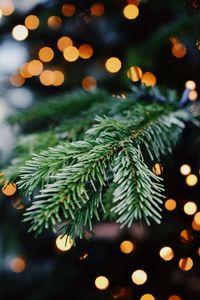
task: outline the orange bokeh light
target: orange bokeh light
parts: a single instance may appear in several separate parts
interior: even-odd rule
[[[104,14],[105,10],[105,6],[101,3],[95,3],[91,6],[90,11],[93,16],[100,16]]]
[[[83,78],[82,83],[82,88],[87,91],[91,91],[95,89],[97,85],[96,79],[93,77],[91,76],[87,76]]]
[[[73,46],[73,41],[71,40],[72,39],[66,36],[62,36],[64,37],[59,38],[57,42],[57,46],[60,51],[63,52],[67,47],[72,46]]]
[[[62,7],[62,12],[64,16],[70,17],[74,15],[76,11],[76,7],[72,4],[70,3],[66,3],[68,4],[63,4]]]
[[[25,25],[29,30],[33,30],[37,29],[40,23],[40,22],[39,18],[35,15],[30,15],[26,17],[25,20]]]
[[[54,50],[53,52],[52,48],[48,47],[44,47],[40,49],[39,52],[39,57],[41,61],[46,62],[50,62],[54,57]]]
[[[88,59],[93,55],[93,51],[92,47],[88,44],[84,44],[80,46],[79,49],[79,53],[80,57],[84,59]]]

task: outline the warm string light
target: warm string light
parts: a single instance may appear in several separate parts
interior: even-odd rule
[[[109,286],[109,281],[107,277],[103,276],[98,276],[95,280],[95,285],[97,289],[102,290],[106,290]]]
[[[111,57],[107,59],[105,65],[106,70],[111,73],[115,73],[119,72],[120,68],[121,70],[122,65],[121,60],[119,58],[115,57]]]
[[[62,14],[67,17],[69,17],[73,16],[76,12],[76,8],[73,4],[69,3],[65,3],[67,4],[63,4],[61,10],[62,10]]]
[[[163,172],[163,165],[159,163],[157,163],[153,166],[152,170],[155,175],[157,175],[157,176],[162,174]]]
[[[128,4],[128,5],[124,7],[123,12],[124,17],[129,20],[132,20],[137,18],[139,14],[139,10],[137,6],[133,4]]]
[[[161,247],[159,254],[162,259],[166,261],[169,261],[173,259],[174,255],[174,253],[171,247],[166,246],[162,248]]]
[[[172,295],[167,299],[170,300],[183,300],[177,295]]]
[[[188,80],[185,84],[185,88],[191,90],[195,90],[196,86],[196,83],[194,81],[190,80]]]
[[[28,15],[25,19],[25,26],[30,30],[34,30],[38,28],[40,23],[40,22],[39,18],[35,15]]]
[[[125,254],[129,254],[133,252],[135,248],[135,244],[134,246],[133,242],[126,240],[124,241],[120,244],[120,248],[121,252]]]
[[[43,70],[43,65],[41,61],[37,60],[33,60],[29,62],[27,66],[27,70],[30,75],[31,73],[31,76],[37,76],[41,74]]]
[[[171,211],[175,210],[177,205],[175,200],[173,199],[168,199],[166,200],[164,205],[166,210]]]
[[[186,203],[185,204],[183,208],[183,209],[185,213],[185,214],[189,215],[193,215],[195,214],[197,210],[197,206],[195,202],[190,201]]]
[[[181,258],[179,262],[179,268],[183,271],[188,271],[192,269],[193,265],[193,260],[189,257],[183,257],[185,258]]]
[[[198,180],[197,176],[195,174],[191,174],[187,176],[186,179],[186,184],[191,187],[195,186],[197,184]]]
[[[17,189],[17,187],[15,183],[11,182],[7,183],[6,182],[2,188],[2,193],[6,196],[12,196],[16,193]]]
[[[142,300],[155,300],[155,297],[151,294],[145,294],[139,299]]]
[[[147,280],[147,275],[145,271],[143,270],[137,270],[133,272],[131,277],[134,284],[139,285],[143,285]]]
[[[64,50],[63,55],[66,61],[71,62],[75,62],[79,57],[79,50],[74,46],[70,46],[68,47]]]
[[[58,30],[62,25],[62,19],[60,17],[56,16],[50,16],[47,21],[47,23],[49,27],[50,28],[54,30]]]
[[[65,79],[63,72],[56,70],[54,71],[50,70],[46,69],[48,70],[45,70],[41,73],[39,78],[42,85],[43,84],[45,86],[59,86],[63,84]]]
[[[79,48],[79,54],[81,58],[85,59],[89,59],[93,54],[93,48],[88,44],[82,44]]]
[[[180,238],[183,243],[187,243],[192,241],[194,238],[194,237],[191,231],[189,230],[182,230],[180,234]]]
[[[172,48],[172,54],[177,58],[182,58],[187,54],[187,50],[186,48],[182,43],[178,42],[179,43],[175,43]]]
[[[69,236],[65,235],[63,236],[61,235],[57,237],[56,242],[56,247],[61,251],[69,251],[71,249],[73,245],[73,241]]]
[[[189,175],[191,172],[191,167],[187,164],[183,164],[180,168],[180,173],[183,175]]]
[[[134,82],[135,82],[139,81],[142,77],[143,73],[141,69],[142,68],[140,68],[137,66],[132,66],[132,68],[131,66],[127,72],[127,77],[133,81]]]
[[[151,72],[147,72],[143,73],[141,80],[142,84],[148,87],[154,87],[156,84],[157,80],[155,75]]]
[[[104,14],[105,10],[105,6],[101,3],[95,3],[91,6],[90,11],[91,15],[95,16],[96,17],[102,16]]]
[[[73,42],[71,38],[67,36],[62,36],[62,37],[58,39],[57,44],[58,49],[62,52],[64,52],[65,49],[70,46],[73,46]]]
[[[15,9],[15,7],[12,1],[8,0],[3,0],[5,1],[1,1],[0,6],[0,18],[2,14],[2,16],[10,16],[12,13],[13,15],[13,13]]]
[[[38,54],[41,61],[45,62],[49,62],[53,60],[54,56],[54,52],[52,48],[48,47],[44,47],[40,49]]]
[[[24,259],[25,258],[20,257],[16,257],[12,259],[10,263],[10,267],[12,271],[16,273],[20,273],[24,271],[26,267],[26,263]]]
[[[94,77],[90,76],[85,76],[87,77],[84,77],[81,83],[83,89],[87,91],[91,91],[96,89],[97,85],[96,79]]]
[[[18,87],[22,86],[25,82],[25,78],[23,76],[22,77],[20,73],[14,73],[16,74],[12,74],[9,78],[9,80],[12,86],[17,87]]]

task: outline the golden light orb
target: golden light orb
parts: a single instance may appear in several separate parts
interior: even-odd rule
[[[177,58],[182,58],[186,55],[187,51],[186,47],[181,43],[175,43],[172,48],[172,54]]]
[[[43,70],[43,65],[41,61],[37,60],[33,60],[29,62],[27,68],[28,73],[32,75],[33,76],[37,76],[41,74]]]
[[[12,74],[9,79],[9,80],[11,84],[12,85],[16,87],[18,87],[22,86],[25,82],[25,78],[23,76],[22,77],[20,73],[14,73],[16,74]]]
[[[28,15],[25,19],[25,26],[30,30],[34,30],[38,28],[40,23],[40,22],[39,18],[35,15]]]
[[[54,74],[55,78],[53,84],[53,86],[61,86],[64,82],[65,78],[63,72],[57,70],[53,72],[55,73]]]
[[[134,82],[136,82],[140,80],[143,74],[142,70],[140,70],[142,69],[136,66],[132,66],[127,72],[127,77],[130,79]]]
[[[141,285],[145,283],[147,280],[147,275],[145,271],[143,270],[137,270],[133,272],[131,277],[134,284],[135,283],[137,285]]]
[[[12,33],[12,35],[14,39],[18,41],[22,41],[26,39],[28,36],[28,29],[23,25],[17,25],[13,28]]]
[[[190,90],[194,90],[196,87],[196,83],[194,81],[190,80],[189,80],[185,83],[185,87]]]
[[[180,168],[180,173],[183,175],[189,175],[191,172],[191,167],[187,164],[183,164]]]
[[[33,76],[29,73],[28,68],[28,63],[23,64],[20,68],[20,73],[22,77],[26,78],[30,78]]]
[[[145,72],[142,76],[141,80],[142,84],[143,84],[148,87],[153,87],[155,86],[157,81],[156,77],[153,73],[149,72]]]
[[[122,65],[122,64],[119,58],[115,57],[110,57],[110,58],[106,60],[105,66],[107,71],[111,73],[116,73],[121,69]]]
[[[89,59],[93,54],[93,48],[88,44],[82,44],[79,48],[79,54],[81,58],[85,59]]]
[[[177,295],[172,295],[167,299],[170,300],[183,300]]]
[[[165,205],[166,210],[171,211],[175,210],[177,205],[175,200],[173,199],[167,199],[165,202],[164,207]]]
[[[195,186],[197,184],[198,180],[197,176],[195,174],[191,174],[187,176],[186,179],[186,184],[191,187]]]
[[[58,236],[56,240],[56,244],[57,248],[61,251],[68,251],[72,248],[73,244],[73,240],[68,236],[67,235],[61,236],[62,235]]]
[[[186,203],[185,204],[183,208],[185,213],[185,214],[190,215],[191,215],[195,214],[197,210],[197,206],[195,202],[190,201]]]
[[[20,257],[16,257],[12,259],[10,263],[10,267],[12,271],[16,273],[20,273],[23,272],[26,266],[26,262],[25,262],[24,258]]]
[[[49,70],[44,70],[40,75],[40,77],[39,78],[41,83],[45,86],[50,86],[54,84],[55,80],[55,75],[53,71]]]
[[[187,243],[192,241],[194,238],[194,237],[191,231],[186,229],[184,230],[182,230],[180,234],[180,238],[183,243]]]
[[[194,101],[198,98],[198,94],[196,90],[191,90],[188,95],[189,100]]]
[[[74,15],[76,12],[76,8],[73,4],[69,3],[65,4],[63,4],[62,7],[62,9],[61,9],[64,16],[70,17]]]
[[[57,46],[60,51],[63,52],[67,47],[72,46],[73,46],[73,41],[71,40],[72,39],[66,36],[62,36],[64,37],[59,38],[57,42]]]
[[[0,4],[0,8],[1,12],[0,15],[2,14],[4,16],[9,16],[14,12],[15,8],[13,3],[11,2],[13,1],[7,0],[3,0],[5,1],[0,1],[1,2]]]
[[[95,280],[95,285],[97,289],[102,290],[106,290],[109,286],[109,281],[107,277],[103,276],[98,276]]]
[[[200,212],[197,212],[194,217],[194,221],[196,225],[197,224],[199,227],[200,225]]]
[[[169,261],[173,259],[174,255],[174,253],[171,247],[166,246],[162,248],[161,247],[159,254],[162,259],[166,261]]]
[[[87,77],[84,77],[81,84],[82,84],[82,88],[87,91],[91,91],[95,89],[97,85],[96,79],[94,77],[90,76],[85,76]]]
[[[139,10],[137,6],[133,4],[129,4],[125,6],[123,10],[123,13],[124,17],[130,20],[132,20],[138,17],[139,13]]]
[[[155,300],[155,297],[151,294],[145,294],[139,299],[142,300]]]
[[[134,251],[135,247],[135,245],[133,244],[134,243],[128,240],[126,240],[124,241],[120,244],[120,248],[121,252],[123,252],[125,254],[129,254]]]
[[[91,7],[90,9],[91,15],[98,17],[103,15],[105,11],[105,6],[101,3],[94,3]]]
[[[189,257],[183,257],[185,258],[181,258],[179,262],[179,268],[183,271],[188,271],[192,269],[193,265],[193,260]]]
[[[66,61],[67,60],[69,62],[73,62],[77,60],[79,57],[79,51],[76,47],[72,46],[67,47],[64,51],[63,54],[63,55]]]
[[[12,196],[16,193],[17,189],[17,187],[15,183],[11,182],[7,183],[6,182],[2,188],[2,193],[6,196]]]
[[[39,52],[39,57],[41,61],[46,62],[50,62],[54,57],[54,52],[52,48],[48,47],[44,47],[40,49]]]
[[[60,17],[56,16],[52,16],[48,18],[47,23],[48,25],[51,29],[55,30],[59,29],[62,25],[62,19]]]

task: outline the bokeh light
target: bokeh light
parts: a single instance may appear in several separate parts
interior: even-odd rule
[[[175,43],[172,48],[172,54],[177,58],[182,58],[186,55],[187,51],[186,47],[181,43]]]
[[[29,73],[28,68],[28,63],[23,64],[20,68],[20,73],[22,77],[26,78],[30,78],[33,76]]]
[[[110,58],[106,60],[105,66],[107,71],[111,73],[116,73],[121,69],[122,65],[122,64],[119,58],[115,57],[110,57]]]
[[[41,61],[46,62],[50,62],[54,57],[54,52],[52,48],[48,47],[44,47],[40,49],[39,52],[39,57]]]
[[[182,230],[180,234],[180,238],[183,243],[187,243],[192,241],[194,238],[194,237],[191,231],[189,230],[185,230],[187,229],[183,230]]]
[[[190,80],[189,80],[185,83],[185,87],[190,90],[194,90],[196,87],[196,83],[194,81]]]
[[[89,59],[93,54],[93,48],[88,44],[82,44],[79,48],[79,54],[81,58],[85,59]]]
[[[171,247],[166,246],[162,248],[161,247],[159,254],[162,259],[166,261],[169,261],[173,259],[174,255],[174,253]]]
[[[121,252],[123,252],[125,254],[129,254],[134,251],[135,247],[135,245],[133,244],[134,243],[128,240],[126,240],[124,241],[120,244],[120,248]]]
[[[40,22],[39,18],[35,15],[30,15],[26,17],[25,20],[25,26],[30,30],[34,30],[38,28],[40,23]]]
[[[63,54],[63,55],[66,61],[67,60],[69,62],[73,62],[77,60],[79,57],[79,51],[76,47],[72,46],[67,47],[64,51]]]
[[[14,39],[18,41],[22,41],[26,39],[28,35],[28,29],[23,25],[16,25],[13,29],[12,31],[12,35]]]
[[[40,75],[40,77],[39,78],[41,83],[45,86],[50,86],[54,84],[55,80],[55,75],[53,71],[49,70],[44,70]]]
[[[104,14],[105,10],[105,6],[101,3],[94,3],[91,7],[90,9],[91,15],[98,17]]]
[[[197,210],[197,206],[195,202],[190,201],[186,203],[185,202],[184,208],[183,206],[184,211],[187,215],[191,215],[195,214]]]
[[[76,8],[73,4],[69,3],[65,3],[67,4],[63,4],[62,7],[62,11],[63,15],[69,17],[73,16],[76,12]]]
[[[191,167],[187,164],[183,164],[180,168],[180,173],[183,175],[189,175],[191,172]]]
[[[62,19],[60,17],[56,16],[52,16],[48,18],[47,23],[50,28],[54,30],[58,30],[62,25]]]
[[[142,300],[155,300],[155,297],[151,294],[145,294],[139,299]]]
[[[143,270],[137,270],[133,272],[131,277],[134,284],[135,283],[137,285],[141,285],[145,283],[147,280],[147,275],[145,271]]]
[[[181,258],[179,262],[179,268],[183,271],[188,271],[192,269],[193,265],[193,260],[189,257],[183,257],[185,258]]]
[[[87,77],[84,77],[81,84],[82,84],[82,88],[87,91],[91,91],[95,89],[97,85],[96,79],[94,77],[90,76],[85,76]]]
[[[130,20],[137,18],[139,14],[139,10],[137,6],[133,4],[128,4],[128,5],[124,7],[123,12],[124,17]]]
[[[29,62],[27,68],[28,73],[32,75],[32,76],[36,76],[40,75],[43,70],[43,65],[41,61],[37,60],[33,60]]]
[[[157,175],[157,176],[162,174],[163,172],[163,165],[159,163],[157,163],[153,166],[152,170],[155,175]]]
[[[198,98],[198,94],[196,90],[191,90],[188,95],[189,100],[194,101]]]
[[[13,2],[9,0],[3,0],[5,1],[1,1],[0,5],[0,9],[3,16],[9,16],[14,12],[15,8]]]
[[[132,80],[134,82],[136,82],[140,80],[143,74],[142,70],[140,70],[142,69],[136,66],[132,66],[127,72],[127,74],[128,78]]]
[[[54,72],[54,76],[55,76],[53,84],[53,86],[60,86],[64,83],[65,77],[63,73],[63,72],[57,70],[55,71]]]
[[[12,271],[16,273],[20,273],[24,271],[26,266],[26,262],[25,262],[24,258],[20,257],[16,257],[12,259],[10,263],[10,267]]]
[[[2,193],[6,196],[12,196],[16,193],[17,189],[17,187],[15,183],[11,182],[7,183],[6,182],[2,188]]]
[[[171,211],[175,210],[177,205],[175,200],[173,199],[167,199],[165,202],[164,207],[165,205],[166,210]]]
[[[191,174],[187,176],[186,179],[186,184],[191,187],[196,185],[198,181],[198,179],[196,175],[195,174]]]
[[[198,225],[200,226],[200,212],[197,212],[194,217],[194,222]]]
[[[170,300],[183,300],[177,295],[172,295],[167,299]]]
[[[20,73],[16,73],[12,74],[9,78],[9,80],[12,86],[18,87],[22,86],[25,82],[25,78],[23,76],[22,77]]]
[[[155,86],[157,81],[156,77],[153,73],[149,72],[145,72],[142,76],[141,81],[145,86],[149,87],[153,87]]]
[[[73,42],[72,39],[66,36],[62,36],[62,37],[58,39],[57,44],[58,49],[62,52],[68,47],[71,46],[73,46]]]
[[[72,248],[73,244],[73,241],[69,236],[65,235],[64,236],[60,235],[61,236],[58,236],[56,240],[56,244],[57,248],[61,251],[68,251]]]
[[[95,280],[95,284],[96,288],[100,290],[104,290],[108,288],[109,286],[109,281],[107,277],[103,276],[98,276]]]

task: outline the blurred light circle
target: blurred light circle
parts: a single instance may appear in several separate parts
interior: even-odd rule
[[[73,241],[69,236],[65,235],[64,236],[60,235],[61,236],[58,236],[56,240],[56,244],[57,248],[61,251],[68,251],[72,248],[73,244]]]
[[[129,254],[134,251],[135,245],[133,244],[134,243],[128,240],[123,241],[120,245],[120,250],[125,254]]]
[[[18,41],[22,41],[26,39],[28,35],[28,29],[23,25],[16,25],[13,29],[12,31],[12,35],[14,39]]]
[[[157,81],[156,77],[153,73],[149,72],[145,72],[142,76],[141,81],[145,86],[149,87],[153,87],[155,86]]]
[[[139,299],[142,300],[155,300],[155,297],[151,294],[145,294]]]
[[[198,98],[198,94],[197,91],[193,90],[191,90],[188,95],[189,100],[194,101]]]
[[[175,43],[172,48],[172,54],[177,58],[181,58],[185,56],[187,52],[187,50],[185,46],[181,43]]]
[[[63,52],[67,47],[72,46],[73,46],[73,41],[71,40],[72,39],[66,36],[62,36],[64,37],[59,38],[57,42],[57,46],[60,51]]]
[[[141,285],[145,283],[147,280],[147,275],[145,271],[143,270],[137,270],[132,273],[132,278],[131,276],[133,283],[135,283],[137,285]]]
[[[188,271],[192,269],[193,265],[193,260],[189,257],[183,257],[185,258],[181,258],[179,262],[179,268],[183,271]]]
[[[142,72],[141,68],[140,68],[136,66],[132,66],[127,72],[127,74],[128,78],[132,80],[134,82],[136,82],[140,80],[142,76],[143,72]]]
[[[60,17],[56,16],[52,16],[48,18],[47,23],[48,25],[51,29],[55,30],[59,29],[62,25],[62,19]]]
[[[18,87],[22,86],[25,82],[25,78],[20,75],[22,74],[18,73],[14,73],[16,74],[12,74],[9,79],[9,80],[11,84],[12,85],[16,87]]]
[[[29,62],[27,67],[27,71],[33,76],[37,76],[40,75],[43,70],[43,63],[42,65],[41,61],[37,60],[33,60]]]
[[[166,210],[171,211],[175,210],[175,209],[177,205],[175,200],[173,199],[169,199],[167,200],[166,200],[164,205],[165,205]]]
[[[96,79],[93,77],[91,76],[87,76],[83,78],[82,83],[82,88],[87,91],[91,91],[95,89],[97,85]]]
[[[42,47],[39,51],[39,57],[41,61],[46,62],[50,62],[54,57],[54,52],[52,48],[48,47]]]
[[[37,29],[40,23],[40,22],[39,18],[35,15],[28,15],[25,19],[25,25],[29,30],[33,30]]]
[[[137,6],[133,4],[128,4],[128,5],[124,7],[123,12],[123,13],[125,17],[126,18],[130,20],[137,18],[139,14],[139,10]]]
[[[79,57],[79,51],[76,47],[72,46],[70,46],[66,48],[63,53],[65,60],[70,61],[68,62],[73,62],[77,60]]]
[[[111,57],[107,59],[105,65],[107,71],[111,73],[116,73],[121,69],[122,65],[122,64],[119,58],[115,57]]]
[[[33,96],[30,90],[26,88],[12,88],[14,89],[9,89],[6,94],[6,97],[12,106],[16,107],[14,108],[24,109],[28,107],[32,104],[33,100]]]
[[[85,59],[89,59],[93,54],[93,50],[91,46],[87,44],[82,44],[79,48],[79,54],[81,58]]]
[[[14,12],[15,8],[13,3],[11,2],[13,1],[7,0],[1,0],[0,3],[0,8],[3,16],[8,16],[12,14]]]
[[[183,164],[180,168],[180,173],[183,175],[189,175],[191,172],[191,167],[187,164]]]
[[[162,248],[161,247],[159,254],[162,259],[166,261],[169,261],[173,259],[174,255],[173,251],[171,247],[166,246]]]
[[[64,16],[70,17],[74,15],[76,11],[76,7],[72,4],[70,3],[66,3],[68,4],[63,4],[62,7],[62,12]]]
[[[55,75],[53,71],[49,70],[44,70],[40,75],[40,82],[45,86],[50,86],[54,84],[55,79]]]
[[[10,267],[12,271],[16,273],[20,273],[23,272],[26,266],[26,262],[25,262],[24,258],[20,257],[16,257],[12,259],[10,263]]]
[[[186,203],[185,204],[183,208],[185,213],[185,214],[190,215],[191,215],[195,214],[197,210],[197,206],[195,202],[190,201]]]
[[[191,174],[187,176],[186,179],[186,184],[191,187],[195,186],[197,184],[198,180],[197,176],[195,174]]]
[[[101,3],[95,3],[91,6],[90,11],[92,15],[97,17],[103,15],[105,11],[105,6]]]
[[[28,68],[28,63],[23,64],[20,68],[20,73],[22,77],[26,78],[30,78],[33,76],[29,73]]]
[[[57,71],[54,71],[54,74],[55,78],[53,84],[53,86],[61,86],[64,82],[65,78],[63,72],[59,71],[55,70]]]
[[[104,290],[108,288],[109,284],[109,280],[104,276],[98,276],[95,280],[95,284],[96,288],[100,290]]]
[[[185,83],[185,87],[190,90],[194,90],[196,88],[196,84],[193,80],[189,80]]]

